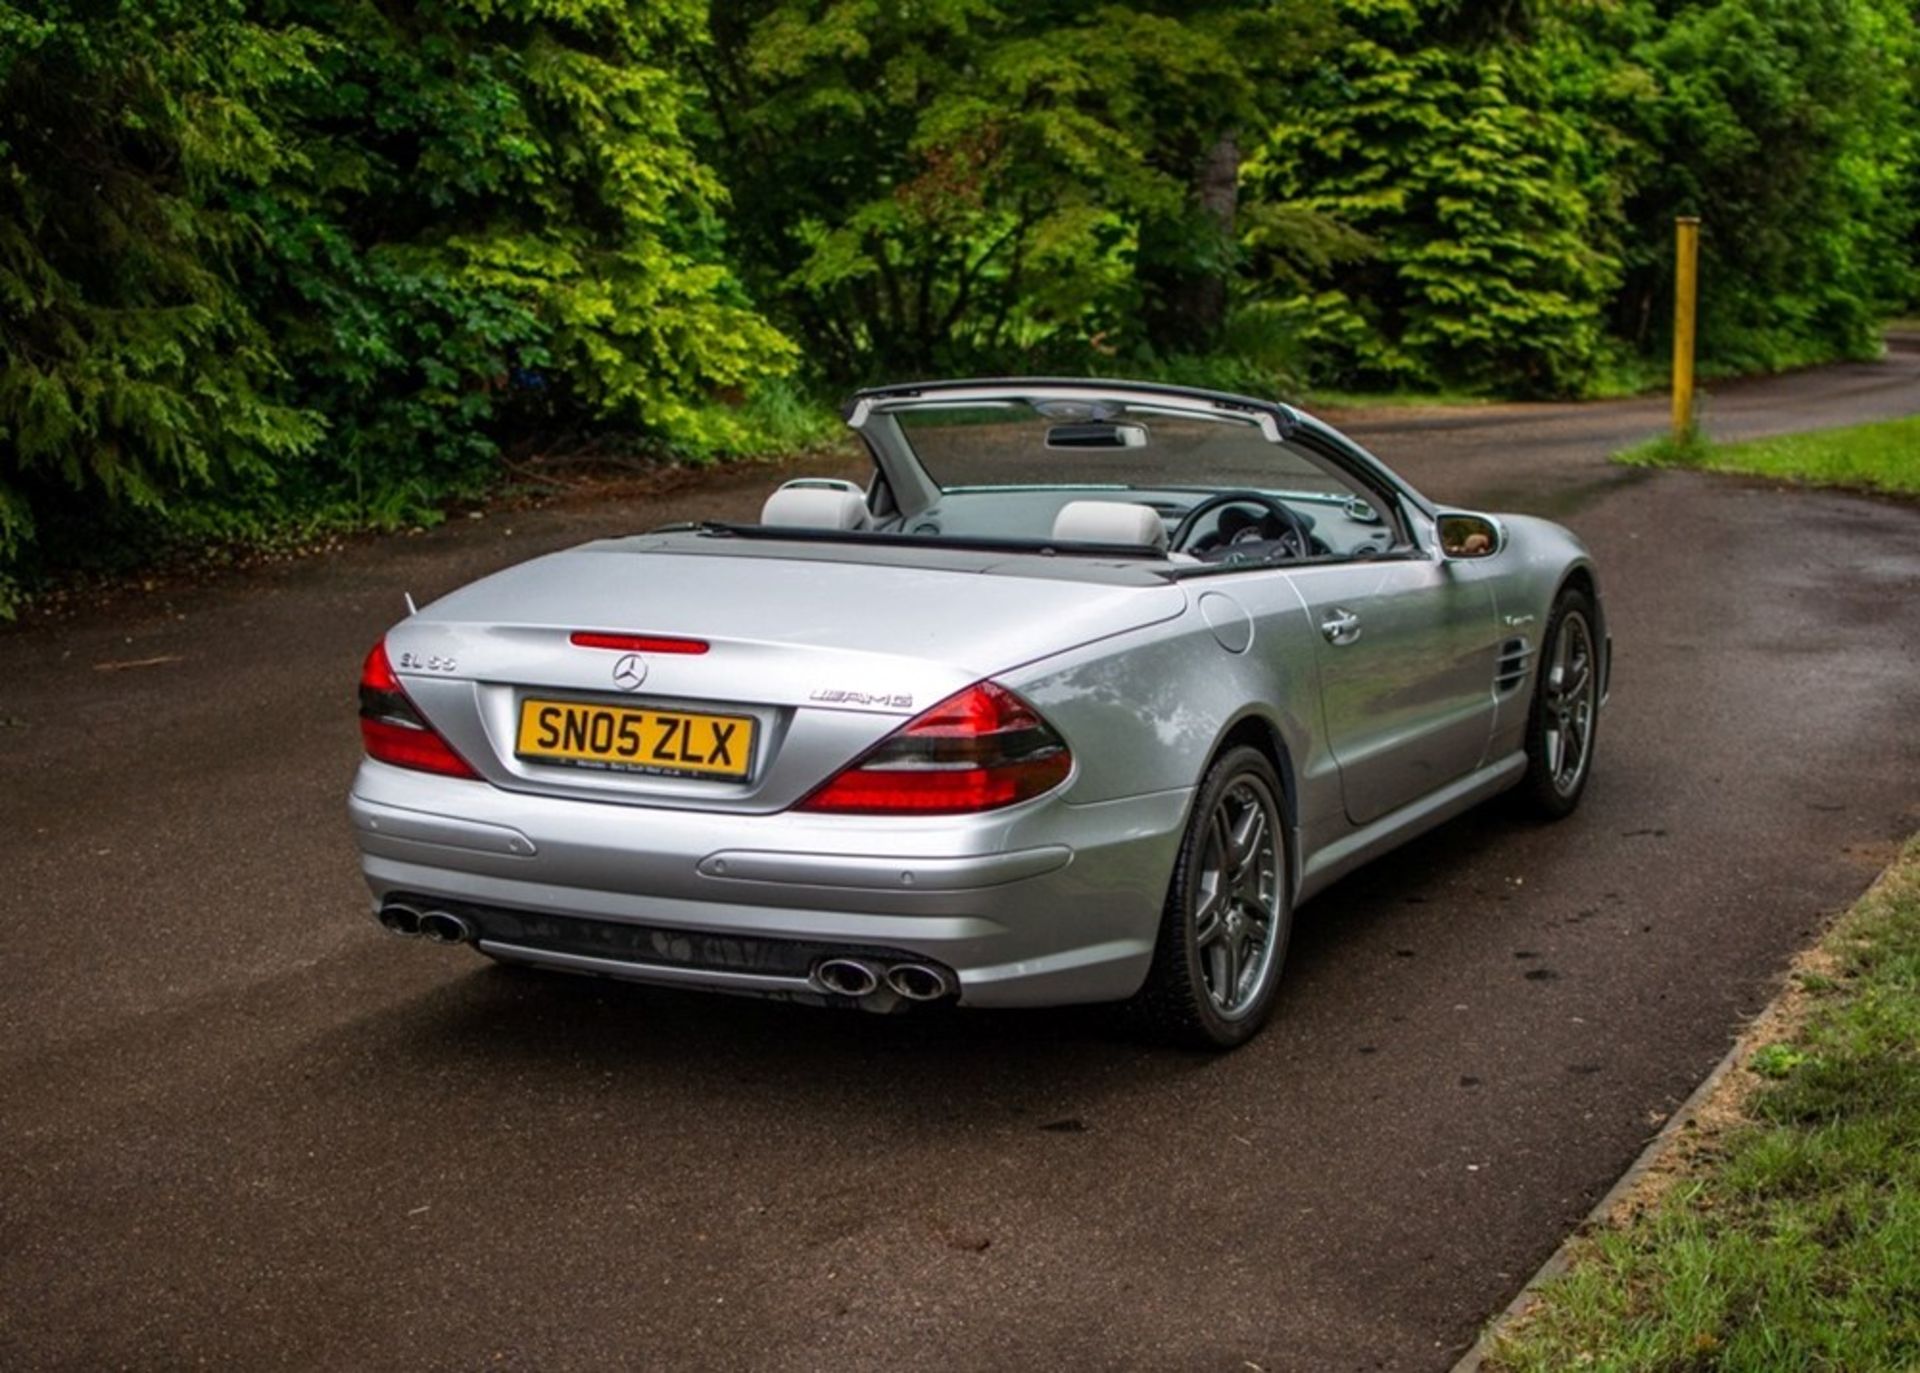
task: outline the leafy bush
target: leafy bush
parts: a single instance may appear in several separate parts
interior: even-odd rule
[[[268,236],[258,294],[303,383],[376,463],[412,463],[431,480],[469,470],[509,411],[619,416],[675,444],[714,449],[738,436],[709,397],[786,369],[793,349],[752,309],[725,262],[717,213],[724,193],[689,141],[694,95],[677,69],[677,58],[703,40],[704,6],[691,0],[435,0],[400,11],[372,0],[275,0],[273,8],[334,40],[296,93],[304,171],[247,202]]]
[[[1296,96],[1252,160],[1248,246],[1262,292],[1293,316],[1317,379],[1352,384],[1452,384],[1525,393],[1577,393],[1608,389],[1669,345],[1673,216],[1704,216],[1700,348],[1703,370],[1722,375],[1874,353],[1880,319],[1915,296],[1915,16],[1901,0],[1581,0],[1564,6],[1457,6],[1433,0],[1342,0],[1351,38]],[[1259,241],[1261,215],[1308,214],[1358,235],[1358,242],[1322,234],[1326,250],[1306,264]]]

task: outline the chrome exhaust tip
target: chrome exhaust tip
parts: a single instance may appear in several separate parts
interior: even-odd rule
[[[892,990],[907,1001],[926,1002],[942,999],[954,990],[947,974],[937,968],[921,964],[897,964],[887,970],[886,982]]]
[[[377,918],[381,926],[393,934],[404,937],[415,937],[422,933],[422,916],[418,910],[403,903],[386,904],[379,910]]]
[[[880,979],[875,970],[863,962],[845,958],[822,959],[813,969],[813,979],[816,985],[833,994],[852,997],[866,997],[880,986]]]
[[[471,928],[463,918],[444,911],[433,911],[422,914],[419,918],[419,931],[428,941],[445,944],[458,944],[468,942],[472,936]]]

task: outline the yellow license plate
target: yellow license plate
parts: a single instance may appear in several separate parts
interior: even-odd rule
[[[744,779],[750,772],[755,722],[753,718],[632,707],[527,699],[521,705],[516,750],[519,757],[579,766],[629,771]]]

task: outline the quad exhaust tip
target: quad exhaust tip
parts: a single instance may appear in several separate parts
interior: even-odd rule
[[[817,985],[834,994],[853,997],[864,997],[878,989],[881,977],[874,968],[859,960],[844,958],[831,958],[820,961],[815,967],[813,975]]]
[[[817,987],[832,994],[861,1001],[885,990],[910,1003],[942,1000],[956,991],[953,975],[936,966],[908,961],[884,967],[859,958],[838,957],[819,960],[813,968],[812,979]],[[378,922],[391,933],[404,937],[420,937],[439,944],[463,944],[474,940],[474,931],[467,919],[446,910],[422,910],[398,900],[380,907]]]
[[[422,917],[420,912],[412,906],[396,902],[383,906],[378,913],[378,922],[389,932],[402,937],[415,937],[422,933]]]
[[[863,959],[841,957],[824,959],[815,965],[812,976],[815,985],[832,994],[861,1000],[887,991],[905,1001],[928,1002],[944,999],[956,991],[956,983],[951,974],[935,966],[909,962],[881,966]]]
[[[422,911],[406,902],[391,902],[380,908],[377,918],[382,927],[396,935],[404,937],[423,937],[431,942],[447,944],[467,943],[473,938],[473,930],[464,918],[442,910]]]
[[[904,999],[917,1002],[936,1001],[946,996],[953,990],[948,976],[938,969],[926,964],[896,964],[887,970],[886,979],[888,986]]]
[[[419,918],[419,930],[421,935],[431,942],[446,944],[459,944],[468,942],[472,937],[472,930],[468,923],[460,917],[444,911],[433,911],[422,914]]]

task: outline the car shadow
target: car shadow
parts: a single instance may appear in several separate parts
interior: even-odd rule
[[[984,1125],[1070,1129],[1114,1086],[1135,1090],[1212,1067],[1213,1056],[1169,1051],[1127,1033],[1110,1007],[984,1012],[921,1008],[891,1016],[671,989],[504,966],[485,965],[328,1032],[335,1043],[314,1047],[320,1062],[348,1065],[375,1058],[392,1091],[404,1097],[495,1096],[504,1082],[513,1084],[518,1109],[572,1110],[584,1097],[650,1102],[680,1116],[722,1118],[791,1139],[832,1118],[879,1120],[923,1138]]]
[[[1460,881],[1474,872],[1490,852],[1513,843],[1529,822],[1512,818],[1497,800],[1447,822],[1339,880],[1297,910],[1283,987],[1282,1007],[1287,1003],[1286,991],[1322,978],[1346,976],[1342,970],[1357,954],[1371,950],[1390,931],[1438,938],[1454,929],[1458,918],[1478,907],[1475,897],[1459,892]]]

